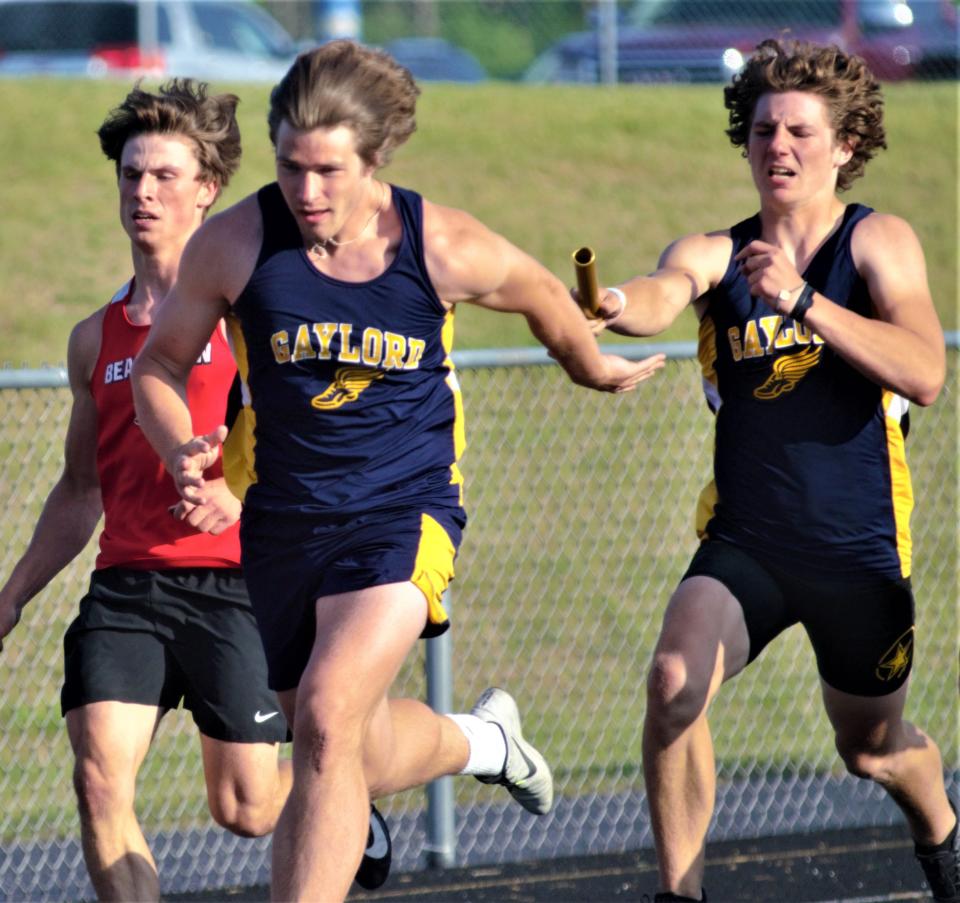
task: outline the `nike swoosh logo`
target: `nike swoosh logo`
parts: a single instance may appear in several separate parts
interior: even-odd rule
[[[370,823],[370,831],[371,837],[364,854],[367,858],[374,859],[383,859],[389,852],[389,841],[378,818],[372,817]]]
[[[256,723],[262,723],[279,714],[278,710],[264,714],[261,714],[259,710],[254,714],[254,719]]]
[[[525,753],[522,747],[517,743],[517,748],[528,768],[528,773],[523,780],[528,780],[537,774],[537,769],[535,764]]]

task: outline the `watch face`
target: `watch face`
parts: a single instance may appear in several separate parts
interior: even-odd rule
[[[796,294],[801,292],[806,285],[805,281],[798,286],[792,289],[781,289],[777,295],[777,300],[787,302]]]

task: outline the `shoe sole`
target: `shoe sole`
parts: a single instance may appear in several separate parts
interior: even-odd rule
[[[389,875],[392,858],[392,843],[387,823],[375,806],[371,805],[370,822],[367,845],[355,878],[356,883],[366,890],[374,890],[383,885]]]

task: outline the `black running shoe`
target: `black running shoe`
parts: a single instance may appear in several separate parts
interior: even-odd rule
[[[366,848],[355,878],[356,883],[366,890],[373,890],[380,887],[387,879],[391,867],[392,845],[390,834],[386,821],[376,808],[371,803],[370,823]]]
[[[916,856],[924,872],[934,900],[938,903],[960,903],[960,832],[955,825],[952,835],[951,843],[948,849],[924,853],[916,850]],[[956,808],[951,801],[955,814]]]
[[[702,888],[701,897],[696,898],[675,894],[671,892],[659,892],[654,895],[654,903],[706,903],[707,899],[706,891]]]

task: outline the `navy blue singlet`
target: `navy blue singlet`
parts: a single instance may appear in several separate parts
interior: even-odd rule
[[[392,185],[392,198],[404,230],[395,258],[380,276],[362,283],[344,282],[320,273],[309,261],[299,229],[275,182],[258,191],[264,238],[253,275],[234,305],[231,329],[239,366],[247,382],[254,418],[254,481],[246,493],[245,505],[258,510],[333,516],[416,505],[460,506],[462,482],[457,462],[464,446],[462,404],[452,362],[453,312],[445,310],[427,275],[422,245],[422,199],[418,194]]]
[[[732,258],[722,281],[708,296],[700,328],[700,357],[708,403],[716,414],[714,482],[703,491],[697,525],[702,536],[728,541],[778,565],[839,581],[909,576],[911,553],[909,519],[914,499],[904,451],[908,402],[860,374],[801,324],[775,314],[764,302],[750,296],[747,282]],[[841,226],[827,239],[802,276],[826,298],[863,316],[872,316],[871,298],[851,258],[851,235],[857,223],[874,211],[856,203],[846,208]],[[732,227],[732,256],[761,234],[759,214]]]

